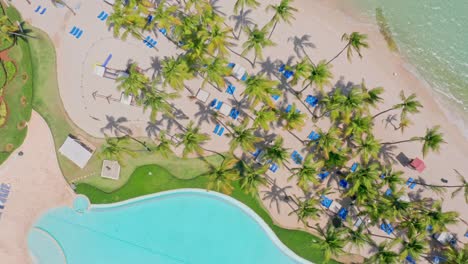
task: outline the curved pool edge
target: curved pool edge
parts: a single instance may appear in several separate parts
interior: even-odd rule
[[[40,227],[34,226],[29,230],[27,238],[28,242],[28,252],[31,260],[33,264],[41,264],[44,259],[41,255],[42,252],[38,253],[31,249],[29,243],[31,243],[33,239],[38,239],[38,237],[34,237],[34,233],[39,234],[41,238],[46,238],[46,240],[54,245],[55,250],[47,246],[47,252],[52,253],[57,253],[55,256],[55,260],[51,263],[63,264],[67,264],[68,262],[64,249],[57,239],[51,234],[46,230]],[[46,260],[50,262],[50,259]],[[59,257],[56,255],[60,255]],[[47,256],[50,257],[50,255]],[[41,241],[44,242],[46,241]]]
[[[299,263],[315,264],[303,258],[302,258],[285,245],[263,219],[249,207],[243,203],[232,197],[224,194],[213,191],[209,191],[202,189],[186,188],[184,189],[172,190],[150,194],[134,198],[119,202],[106,204],[91,204],[88,210],[98,209],[96,210],[105,209],[109,209],[122,206],[127,206],[136,203],[155,198],[163,198],[164,196],[168,196],[176,194],[182,194],[186,193],[191,194],[201,194],[214,197],[219,198],[228,203],[239,208],[256,222],[263,230],[278,248],[287,256]]]

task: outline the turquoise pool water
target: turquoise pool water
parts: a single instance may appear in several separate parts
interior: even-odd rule
[[[35,223],[28,236],[28,245],[31,253],[38,263],[56,264],[65,262],[70,264],[79,263],[201,263],[205,264],[216,263],[263,263],[268,264],[307,263],[284,246],[260,218],[250,209],[229,197],[212,192],[196,190],[182,190],[184,191],[169,192],[104,206],[91,205],[89,209],[83,211],[65,207],[50,210]],[[83,209],[84,199],[74,203]]]

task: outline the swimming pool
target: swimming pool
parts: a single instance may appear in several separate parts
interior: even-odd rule
[[[28,236],[28,244],[30,251],[37,263],[53,264],[58,263],[186,263],[201,263],[205,264],[218,263],[286,263],[310,263],[295,254],[282,244],[265,223],[249,208],[230,197],[213,192],[193,189],[186,189],[146,196],[111,205],[86,205],[86,200],[79,196],[74,208],[64,207],[50,210],[35,223]]]

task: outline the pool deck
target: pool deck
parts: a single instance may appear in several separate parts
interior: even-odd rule
[[[31,119],[28,125],[28,134],[22,146],[15,151],[0,169],[1,183],[7,183],[11,185],[9,195],[0,219],[0,263],[31,263],[27,246],[27,236],[31,226],[43,213],[52,208],[71,205],[75,195],[63,177],[58,165],[52,135],[46,123],[39,114],[33,111]],[[19,150],[23,152],[23,156],[18,155]]]

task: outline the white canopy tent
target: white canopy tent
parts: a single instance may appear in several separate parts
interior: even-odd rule
[[[219,111],[222,114],[226,116],[230,116],[229,115],[233,107],[226,103],[223,103]]]
[[[69,135],[61,147],[60,146],[59,152],[70,160],[74,163],[80,168],[84,168],[93,154],[93,150],[92,150],[77,139]]]
[[[245,68],[244,68],[238,64],[235,64],[233,68],[232,74],[236,79],[241,80],[244,75],[246,72]]]
[[[201,89],[199,89],[196,96],[197,99],[205,103],[208,99],[210,94],[206,91]]]

